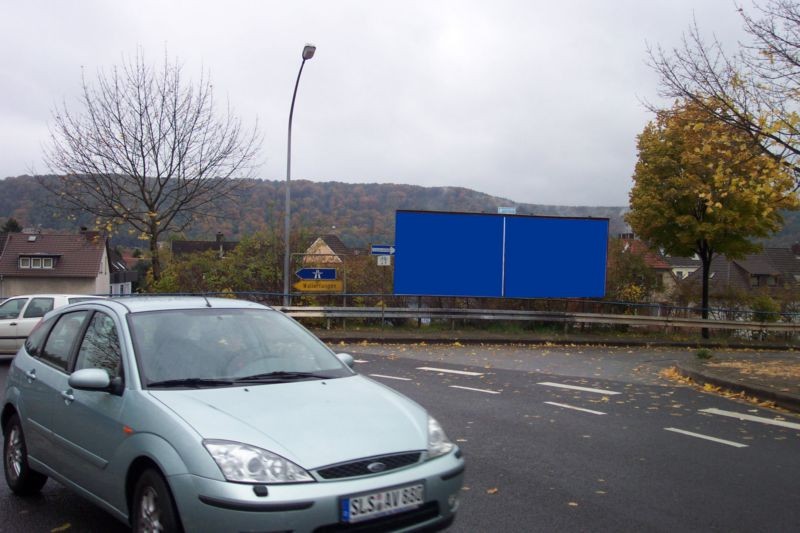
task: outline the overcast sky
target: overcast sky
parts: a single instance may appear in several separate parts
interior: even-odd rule
[[[109,68],[142,48],[148,60],[159,61],[166,51],[184,63],[184,77],[198,79],[202,67],[210,71],[217,99],[227,99],[246,124],[258,123],[264,137],[259,177],[285,180],[287,121],[293,87],[305,42],[316,44],[317,53],[303,70],[293,124],[292,178],[319,181],[370,182],[466,187],[523,203],[571,205],[627,205],[636,153],[634,139],[651,117],[640,101],[657,101],[657,78],[646,64],[646,43],[674,46],[694,17],[704,33],[733,44],[744,35],[732,0],[526,0],[278,1],[200,0],[72,1],[0,0],[0,177],[47,171],[41,157],[52,109],[62,100],[75,109],[82,67],[90,81],[100,68]]]

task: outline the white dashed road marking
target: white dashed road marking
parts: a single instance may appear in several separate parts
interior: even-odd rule
[[[459,389],[479,392],[491,394],[500,394],[500,392],[499,391],[495,391],[483,389],[459,386],[455,385],[452,385],[449,387]]]
[[[800,424],[781,420],[777,420],[739,413],[712,408],[698,410],[699,412],[735,418],[740,420],[744,420],[766,424],[790,428],[793,429],[800,430]]]
[[[484,373],[446,369],[431,367],[418,367],[417,370],[423,370],[435,372],[449,373],[454,374],[469,376],[480,376]]]
[[[550,382],[539,382],[538,385],[542,385],[547,386],[581,391],[609,395],[613,395],[622,394],[619,392],[607,390],[590,388],[570,385],[556,383]]]
[[[372,377],[382,378],[386,379],[397,380],[405,381],[409,381],[413,380],[411,378],[407,378],[392,376],[377,374],[368,374]]]
[[[354,359],[355,363],[367,363],[369,362],[368,360],[358,359]]]
[[[569,405],[568,404],[564,404],[553,402],[547,401],[543,403],[555,406],[589,413],[597,415],[605,415],[608,413],[601,412]]]
[[[705,435],[682,430],[675,428],[664,428],[665,430],[686,435],[730,446],[738,448],[744,448],[749,446],[744,444],[717,438]]]

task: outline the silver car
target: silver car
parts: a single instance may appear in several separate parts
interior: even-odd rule
[[[71,294],[35,294],[31,295],[22,295],[10,297],[0,302],[0,355],[9,354],[13,356],[20,348],[28,335],[46,313],[56,308],[73,303],[94,299],[103,298],[98,296]]]
[[[389,388],[352,371],[353,357],[334,353],[301,326],[278,311],[251,302],[198,297],[139,297],[78,303],[48,313],[11,362],[0,420],[4,436],[3,462],[7,484],[20,497],[38,492],[50,477],[87,498],[139,531],[406,531],[441,529],[453,522],[462,485],[464,462],[459,448],[449,441],[438,422],[417,404]]]

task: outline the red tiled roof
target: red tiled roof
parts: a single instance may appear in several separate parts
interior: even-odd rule
[[[652,251],[642,241],[634,239],[623,239],[623,242],[629,246],[628,251],[636,255],[642,256],[645,263],[649,268],[659,270],[670,270],[672,267],[664,258],[660,253]]]
[[[0,274],[7,276],[42,278],[62,277],[81,278],[94,278],[98,275],[103,255],[106,251],[106,238],[95,233],[77,234],[40,234],[10,233],[5,248],[0,256]],[[46,256],[56,257],[54,269],[19,269],[19,256]]]

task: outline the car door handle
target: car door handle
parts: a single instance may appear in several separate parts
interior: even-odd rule
[[[12,322],[8,325],[11,326],[17,326],[17,323],[16,322]]]
[[[68,389],[70,390],[63,391],[61,392],[61,396],[65,403],[65,404],[69,405],[70,404],[74,401],[75,397],[74,397],[72,389]]]
[[[32,383],[36,378],[36,373],[35,369],[32,369],[25,373],[25,375],[28,382],[28,383]]]

